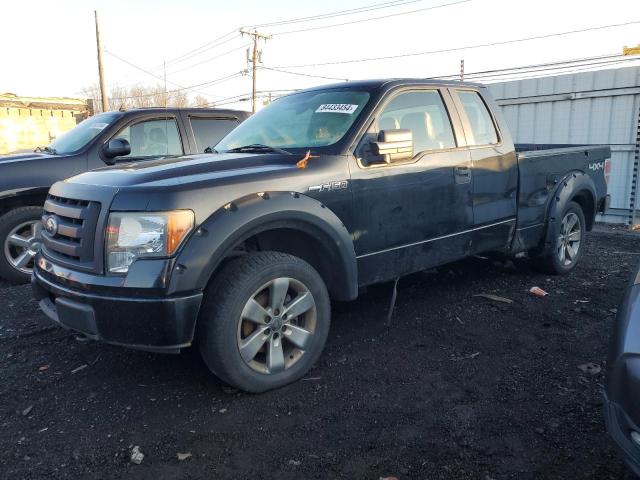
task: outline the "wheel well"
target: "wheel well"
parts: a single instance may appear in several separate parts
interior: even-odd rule
[[[339,290],[345,281],[342,268],[338,254],[324,242],[315,236],[303,231],[292,228],[283,227],[268,230],[254,235],[235,246],[231,252],[221,263],[216,270],[218,271],[228,261],[251,252],[260,251],[275,251],[289,254],[300,258],[310,264],[320,275],[323,279],[331,296],[339,299],[345,296]]]
[[[592,194],[587,190],[583,190],[574,195],[571,200],[579,204],[581,207],[585,216],[586,222],[586,230],[591,230],[592,229],[595,217],[595,203]]]
[[[0,201],[0,216],[15,208],[27,206],[42,206],[46,199],[47,191],[25,194],[5,198]]]

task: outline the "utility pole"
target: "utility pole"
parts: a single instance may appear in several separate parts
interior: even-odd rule
[[[167,89],[166,70],[166,61],[163,61],[164,82],[164,107],[167,108]]]
[[[460,62],[460,81],[464,81],[464,59],[461,59]]]
[[[271,35],[265,35],[260,33],[255,30],[252,32],[242,29],[240,29],[241,36],[242,35],[246,34],[252,37],[253,41],[253,50],[251,56],[251,60],[247,59],[252,63],[252,112],[256,112],[256,90],[257,84],[256,80],[257,64],[260,59],[261,62],[261,50],[259,53],[257,46],[259,40],[267,40],[272,38]]]
[[[101,97],[101,101],[102,111],[106,112],[108,108],[108,101],[105,82],[104,76],[104,72],[102,60],[102,51],[99,28],[98,17],[97,10],[94,11],[95,19],[96,42],[97,48],[98,69],[99,73],[99,81]]]

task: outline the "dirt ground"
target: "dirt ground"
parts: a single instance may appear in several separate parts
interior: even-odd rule
[[[568,277],[550,277],[536,272],[527,264],[499,265],[490,260],[474,259],[401,279],[392,323],[387,327],[385,317],[391,291],[389,283],[372,288],[355,302],[334,305],[333,325],[324,354],[305,380],[265,395],[248,395],[226,388],[210,375],[194,350],[178,356],[142,353],[75,339],[70,333],[51,324],[38,310],[27,286],[13,287],[0,283],[0,479],[52,478],[221,479],[373,479],[392,475],[401,479],[631,479],[604,428],[601,412],[603,373],[586,374],[577,367],[592,361],[604,369],[609,332],[631,270],[640,259],[640,237],[602,231],[590,234],[582,264]],[[131,448],[138,445],[145,458],[139,466],[130,462]],[[494,294],[514,301],[510,304],[488,300],[476,294]],[[550,292],[542,299],[527,292],[534,285]],[[178,453],[191,456],[178,461]]]

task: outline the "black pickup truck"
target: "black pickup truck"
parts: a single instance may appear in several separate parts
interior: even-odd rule
[[[484,86],[470,83],[398,79],[352,82],[301,91],[279,99],[237,127],[216,146],[214,154],[121,165],[82,174],[52,186],[45,203],[43,247],[36,259],[32,281],[35,296],[45,314],[61,325],[98,340],[129,347],[174,353],[197,342],[207,364],[219,378],[246,391],[261,392],[301,378],[319,357],[329,332],[330,300],[355,300],[361,287],[488,251],[511,256],[530,255],[549,272],[566,273],[576,266],[597,213],[607,207],[605,171],[610,154],[609,147],[576,147],[517,152],[503,119]]]
[[[162,156],[180,156],[186,154],[204,153],[206,148],[214,145],[248,116],[248,112],[214,109],[145,108],[104,113],[88,118],[45,147],[38,147],[35,152],[5,155],[0,155],[0,273],[0,277],[18,283],[29,281],[34,257],[41,244],[40,229],[41,208],[51,185],[55,182],[88,170],[123,161],[141,161]]]

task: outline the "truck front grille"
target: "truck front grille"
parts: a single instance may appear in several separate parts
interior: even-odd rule
[[[43,242],[45,253],[87,268],[92,268],[94,260],[94,243],[97,224],[101,206],[98,202],[62,197],[49,194],[44,205],[44,213],[42,217],[43,229]]]

